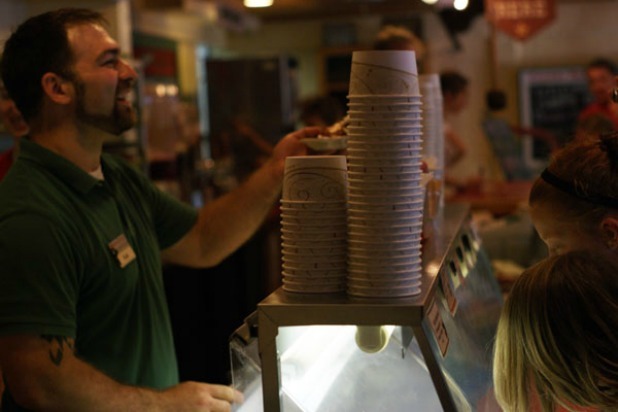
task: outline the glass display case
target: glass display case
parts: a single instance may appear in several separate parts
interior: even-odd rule
[[[436,221],[436,231],[423,245],[423,273],[421,294],[411,298],[382,300],[376,299],[363,300],[341,295],[299,295],[277,290],[260,303],[257,310],[231,338],[232,370],[234,385],[245,393],[246,402],[236,410],[243,411],[334,411],[499,411],[493,399],[491,368],[493,339],[502,303],[502,295],[491,270],[490,262],[470,225],[468,209],[464,206],[447,206],[443,216]]]

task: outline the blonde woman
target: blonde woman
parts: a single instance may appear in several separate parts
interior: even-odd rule
[[[618,411],[618,262],[608,253],[588,250],[571,252],[547,258],[524,272],[514,285],[504,305],[497,332],[494,360],[494,383],[497,400],[505,412],[553,411]]]

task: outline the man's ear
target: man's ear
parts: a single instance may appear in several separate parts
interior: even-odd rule
[[[604,218],[601,222],[600,227],[604,242],[610,250],[614,250],[618,249],[618,218],[610,216]]]
[[[51,101],[62,105],[70,103],[73,99],[73,87],[71,82],[55,73],[48,72],[43,75],[41,82],[44,92]]]

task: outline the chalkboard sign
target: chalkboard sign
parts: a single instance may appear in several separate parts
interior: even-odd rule
[[[532,68],[523,69],[519,73],[519,88],[521,125],[527,127],[543,128],[552,132],[557,136],[559,143],[563,144],[571,140],[576,126],[578,114],[590,101],[585,67],[580,66],[572,67]],[[531,139],[524,139],[524,154],[527,164],[532,167],[538,167],[540,163],[546,163],[549,154],[547,146],[541,142]]]

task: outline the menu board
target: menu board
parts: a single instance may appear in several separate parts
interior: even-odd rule
[[[575,129],[579,112],[590,102],[585,67],[579,66],[565,67],[528,68],[519,71],[519,95],[521,126],[528,127],[542,128],[552,132],[557,136],[559,143],[563,144],[571,140]],[[541,142],[527,138],[524,142],[524,152],[527,163],[534,168],[540,162],[545,162],[549,155],[548,147]]]

